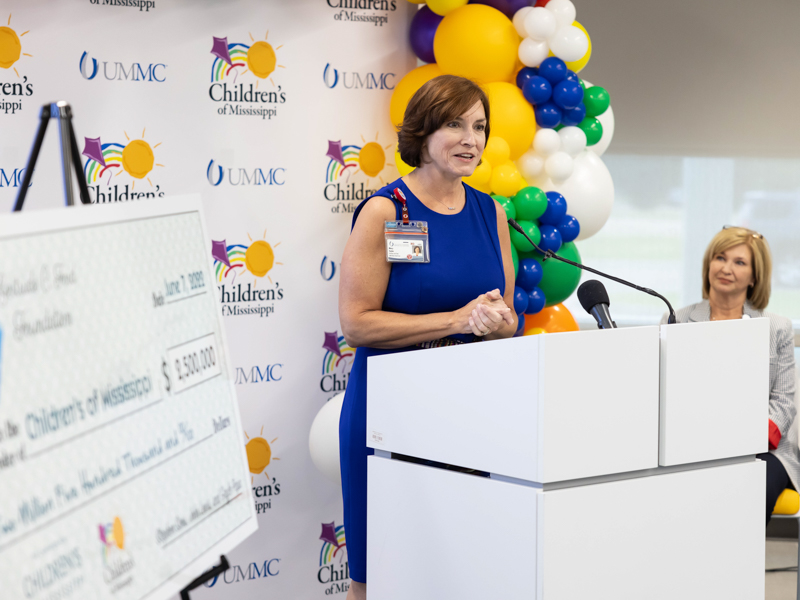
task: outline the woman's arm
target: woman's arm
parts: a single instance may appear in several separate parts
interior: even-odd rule
[[[788,431],[796,417],[796,407],[794,402],[795,388],[795,368],[793,330],[790,321],[786,320],[777,331],[777,350],[775,355],[770,357],[770,385],[769,418],[780,433],[776,434],[772,425],[770,438],[772,445],[777,447],[777,443]]]
[[[398,348],[442,338],[450,335],[476,332],[469,322],[473,310],[481,303],[489,309],[489,313],[503,317],[500,322],[488,327],[493,331],[512,318],[507,313],[514,314],[501,299],[493,299],[484,294],[456,311],[423,315],[410,315],[383,311],[382,307],[391,271],[391,264],[386,261],[384,242],[384,221],[396,219],[395,205],[389,198],[375,197],[364,206],[351,233],[343,254],[339,295],[339,312],[343,335],[351,347],[368,346],[378,348]]]
[[[505,323],[493,333],[483,336],[487,339],[501,339],[513,336],[516,331],[518,324],[518,318],[513,309],[514,301],[515,280],[510,238],[508,229],[507,216],[502,206],[496,200],[494,201],[497,213],[497,221],[498,237],[502,253],[505,281],[504,303],[511,309],[511,314],[513,317],[513,322],[509,323]]]

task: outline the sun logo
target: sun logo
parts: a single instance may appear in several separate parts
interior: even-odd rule
[[[279,438],[275,438],[269,442],[263,437],[263,425],[258,436],[251,439],[245,430],[245,435],[249,441],[247,442],[245,447],[248,462],[249,470],[253,475],[258,475],[262,473],[270,480],[269,474],[265,470],[273,460],[276,461],[281,459],[273,456],[271,446]],[[255,478],[251,477],[251,485]]]
[[[376,133],[375,141],[368,142],[361,136],[363,146],[351,145],[343,146],[341,141],[328,140],[328,149],[326,155],[330,160],[326,172],[326,183],[332,183],[346,176],[348,179],[360,171],[364,173],[368,180],[367,185],[370,178],[378,178],[382,184],[386,184],[380,174],[387,165],[386,150],[391,148],[392,144],[381,146],[378,141],[378,133]]]
[[[257,41],[249,34],[252,43],[250,46],[240,43],[228,43],[227,37],[218,38],[214,36],[211,53],[216,57],[212,65],[211,82],[218,82],[227,77],[234,76],[234,83],[239,74],[243,75],[249,71],[259,79],[266,79],[278,68],[287,68],[283,65],[278,65],[276,51],[280,49],[282,45],[275,48],[266,41],[269,33],[268,30],[263,41]],[[275,87],[275,83],[270,77],[270,82]],[[256,86],[258,90],[258,81]]]
[[[30,32],[28,31],[18,35],[14,30],[10,28],[11,22],[11,13],[8,19],[7,26],[0,26],[0,68],[7,69],[12,68],[15,63],[23,56],[32,57],[32,55],[26,53],[22,53],[21,38]],[[20,77],[19,73],[15,67],[13,69],[18,78]]]
[[[95,184],[108,170],[108,179],[106,183],[110,186],[111,178],[126,173],[135,179],[146,179],[152,188],[153,182],[147,177],[154,167],[164,167],[163,163],[155,163],[154,149],[160,146],[160,142],[151,147],[149,143],[143,139],[132,139],[124,132],[127,143],[123,145],[118,143],[102,143],[100,138],[85,138],[85,143],[82,155],[88,157],[84,167],[84,172],[88,185]],[[143,130],[142,137],[144,139],[146,130]],[[136,181],[131,185],[134,190]],[[120,169],[114,174],[113,169]]]
[[[222,282],[232,271],[234,275],[232,282],[238,272],[236,269],[246,270],[258,278],[262,278],[266,276],[270,283],[274,283],[268,274],[274,266],[284,264],[275,260],[274,251],[282,242],[271,245],[265,241],[266,229],[261,239],[253,241],[251,235],[247,234],[251,244],[247,246],[240,244],[227,245],[226,240],[218,241],[212,241],[212,256],[215,260],[214,267],[218,282]]]

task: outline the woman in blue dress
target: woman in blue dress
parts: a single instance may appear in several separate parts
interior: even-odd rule
[[[462,183],[462,178],[471,175],[479,163],[489,134],[489,105],[486,95],[473,81],[445,74],[428,82],[411,98],[398,134],[400,158],[416,170],[378,191],[356,209],[350,238],[343,254],[339,300],[340,326],[349,345],[357,349],[346,392],[340,423],[340,453],[348,559],[352,583],[346,600],[366,599],[366,515],[367,483],[366,404],[367,360],[369,356],[438,346],[512,337],[518,323],[513,309],[514,271],[505,211],[493,198]],[[428,263],[410,258],[405,262],[388,262],[384,234],[385,222],[401,219],[401,199],[405,197],[409,219],[428,222]]]

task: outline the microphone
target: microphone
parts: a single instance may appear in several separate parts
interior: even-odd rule
[[[616,324],[611,318],[609,310],[610,302],[607,292],[602,283],[596,280],[587,280],[578,288],[577,295],[582,307],[596,319],[599,329],[606,329],[617,328]]]
[[[549,250],[544,251],[538,245],[534,243],[517,222],[513,219],[507,219],[508,224],[526,238],[537,251],[543,255],[543,261],[552,258],[571,265],[586,271],[588,271],[655,297],[659,298],[666,303],[669,311],[668,324],[672,324],[676,323],[676,316],[673,308],[667,299],[662,295],[649,288],[642,287],[617,277],[602,272],[579,263],[564,258]]]

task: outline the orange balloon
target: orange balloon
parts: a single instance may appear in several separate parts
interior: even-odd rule
[[[553,306],[544,308],[542,311],[533,315],[525,315],[524,335],[534,335],[542,332],[533,330],[541,329],[548,333],[575,331],[579,330],[578,324],[567,308],[562,304],[558,304]]]

